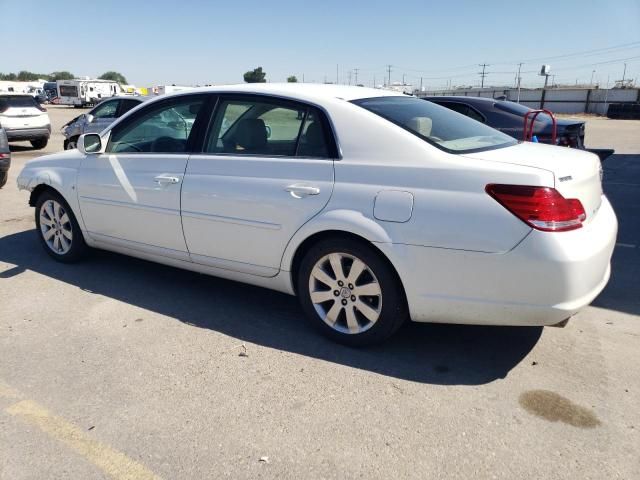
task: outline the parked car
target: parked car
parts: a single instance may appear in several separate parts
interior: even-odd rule
[[[0,124],[4,128],[9,141],[29,141],[35,149],[42,149],[47,145],[51,130],[49,117],[44,108],[30,94],[0,94]]]
[[[47,97],[47,101],[49,101],[49,102],[54,98],[58,96],[57,86],[57,82],[53,81],[49,82],[45,82],[43,86],[43,88]]]
[[[79,115],[63,126],[61,130],[65,138],[63,146],[65,150],[76,148],[77,140],[79,136],[85,133],[98,133],[103,130],[117,118],[123,115],[149,98],[145,97],[128,96],[126,97],[112,97],[104,100],[87,113]]]
[[[486,124],[503,132],[518,140],[524,140],[524,116],[533,109],[526,106],[506,100],[481,97],[453,96],[430,96],[425,99],[450,109]],[[585,122],[571,119],[556,119],[557,125],[557,145],[581,149],[585,149]],[[533,134],[538,142],[552,144],[552,121],[548,114],[540,113],[536,118],[533,128]],[[614,153],[612,149],[589,149],[603,159]]]
[[[360,87],[301,84],[252,84],[198,89],[153,99],[117,120],[101,133],[81,135],[76,149],[28,161],[17,180],[19,188],[29,190],[39,238],[48,255],[61,262],[78,261],[91,246],[297,295],[309,320],[327,336],[352,346],[384,341],[408,318],[420,322],[507,325],[550,325],[562,323],[594,299],[608,282],[617,229],[616,214],[602,191],[600,161],[585,151],[516,141],[505,134],[438,105],[394,92]]]
[[[11,155],[5,130],[0,126],[0,189],[6,184],[8,176],[8,171],[10,167],[11,161]]]

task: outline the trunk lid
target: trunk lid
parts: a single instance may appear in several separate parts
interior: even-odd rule
[[[554,174],[556,190],[561,193],[563,197],[579,199],[585,210],[586,216],[585,223],[589,223],[596,214],[602,202],[602,169],[598,156],[582,150],[527,142],[523,142],[515,146],[481,152],[466,154],[465,157],[489,161],[520,165],[547,170]]]

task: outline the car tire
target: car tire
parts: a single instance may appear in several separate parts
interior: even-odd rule
[[[8,172],[0,172],[0,188],[1,188],[7,183],[8,177]]]
[[[64,141],[64,150],[69,150],[76,149],[77,147],[78,136],[74,136]]]
[[[398,330],[408,317],[408,310],[405,295],[398,275],[382,254],[366,243],[346,238],[326,239],[314,245],[305,255],[300,264],[297,279],[297,291],[302,307],[310,321],[323,334],[336,342],[355,347],[360,347],[379,343],[385,340]]]
[[[75,216],[66,201],[58,194],[50,190],[46,190],[37,198],[35,212],[36,229],[38,237],[45,250],[51,257],[60,262],[67,263],[76,262],[86,255],[88,249],[81,230]]]
[[[47,146],[48,141],[47,137],[34,140],[30,141],[30,142],[34,149],[42,149]]]

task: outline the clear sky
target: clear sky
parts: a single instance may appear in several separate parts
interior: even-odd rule
[[[3,47],[0,56],[0,72],[27,70],[46,73],[66,69],[80,76],[97,76],[110,69],[123,73],[130,83],[140,86],[170,84],[241,83],[243,72],[262,65],[269,81],[284,81],[290,74],[314,82],[335,81],[338,64],[340,82],[355,81],[353,69],[358,68],[358,84],[382,83],[388,63],[392,65],[391,81],[402,81],[404,73],[406,82],[433,88],[451,81],[453,85],[479,85],[478,64],[488,62],[486,84],[513,84],[517,63],[523,61],[523,85],[540,86],[544,80],[536,74],[542,63],[550,63],[557,83],[589,82],[592,75],[604,85],[609,74],[611,81],[622,78],[623,63],[627,61],[627,78],[640,77],[640,0],[466,1],[235,0],[215,1],[175,0],[93,0],[89,2],[81,0],[0,0]]]

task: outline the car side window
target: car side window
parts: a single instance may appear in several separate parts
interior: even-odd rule
[[[119,100],[114,100],[110,101],[107,101],[99,105],[93,110],[92,115],[95,119],[116,118],[116,113],[118,108]]]
[[[122,116],[123,115],[140,104],[141,102],[134,100],[133,100],[126,99],[121,101],[120,107],[120,111],[118,112],[118,116]]]
[[[131,120],[115,128],[110,138],[106,153],[118,153],[122,152],[135,153],[187,153],[187,145],[189,137],[197,116],[205,100],[205,95],[193,95],[191,96],[183,96],[156,104],[149,105],[149,108],[139,111]]]
[[[482,123],[485,121],[483,116],[473,108],[465,104],[456,102],[436,102],[440,105],[464,115]]]
[[[467,116],[468,116],[473,119],[480,122],[485,123],[485,118],[474,108],[470,106],[468,106],[467,112]]]
[[[246,99],[223,99],[218,105],[205,146],[205,153],[244,155],[282,156],[292,157],[297,156],[325,157],[329,156],[325,128],[315,109],[306,105],[266,98]]]

